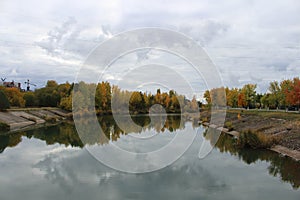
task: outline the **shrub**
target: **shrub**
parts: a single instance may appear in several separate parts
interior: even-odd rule
[[[25,101],[25,106],[28,107],[36,106],[36,101],[37,101],[35,96],[33,92],[26,92],[23,97]]]
[[[202,117],[201,120],[203,123],[206,122],[208,122],[208,118],[206,117]]]
[[[242,148],[246,147],[255,148],[253,149],[264,148],[269,148],[274,145],[278,143],[279,138],[277,136],[273,136],[267,135],[263,133],[257,132],[250,130],[248,130],[241,133],[240,136],[238,140],[238,146]]]
[[[233,122],[228,122],[230,121],[226,122],[225,123],[224,127],[228,129],[228,131],[232,131],[234,128],[233,124],[231,123]]]
[[[47,116],[43,119],[47,122],[53,123],[57,122],[57,118],[51,116]]]
[[[2,122],[0,122],[0,130],[9,130],[10,127],[6,124]]]

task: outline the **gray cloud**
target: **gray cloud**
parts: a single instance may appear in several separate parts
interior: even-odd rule
[[[195,40],[199,42],[202,46],[204,46],[211,41],[216,37],[222,37],[222,35],[226,33],[226,32],[229,28],[229,25],[216,20],[207,19],[203,20],[200,19],[198,23],[192,24],[194,23],[188,24],[184,24],[180,25],[178,30],[186,34],[191,37]]]
[[[183,33],[192,38],[205,48],[210,57],[218,67],[225,84],[229,86],[239,86],[246,82],[259,82],[261,89],[270,80],[281,80],[285,78],[291,78],[299,74],[300,44],[300,16],[298,12],[300,8],[300,2],[295,0],[279,1],[247,1],[231,0],[222,2],[202,0],[191,0],[188,4],[180,1],[171,2],[172,4],[154,0],[150,2],[138,1],[114,2],[104,1],[99,2],[88,0],[79,4],[75,4],[70,1],[46,1],[42,4],[34,0],[23,3],[12,1],[5,1],[0,9],[1,13],[0,25],[1,29],[0,34],[1,76],[6,76],[10,79],[21,80],[29,78],[43,86],[47,79],[56,79],[61,82],[74,80],[77,71],[89,53],[98,43],[110,38],[114,34],[132,29],[151,26],[171,29]],[[159,61],[159,56],[155,55],[150,52],[137,53],[135,60],[129,61],[135,64],[154,57]],[[190,75],[189,69],[185,66],[187,72],[182,72],[185,77]]]
[[[38,42],[36,42],[37,45],[43,49],[48,53],[53,56],[61,55],[63,51],[65,46],[66,41],[75,39],[78,37],[79,33],[76,29],[75,31],[74,28],[77,22],[74,18],[71,17],[66,21],[61,25],[62,26],[56,27],[52,30],[49,31],[46,38]]]

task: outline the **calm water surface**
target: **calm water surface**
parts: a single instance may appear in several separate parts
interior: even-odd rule
[[[205,128],[199,127],[194,122],[185,122],[178,116],[169,116],[163,125],[160,120],[150,125],[150,117],[134,117],[135,122],[143,127],[138,129],[134,126],[128,133],[123,133],[114,122],[111,117],[103,117],[98,119],[108,139],[100,137],[89,144],[99,148],[103,148],[114,143],[129,151],[145,152],[162,147],[177,134],[184,134],[197,131],[197,136],[189,150],[178,160],[170,166],[155,172],[144,174],[129,174],[116,171],[105,166],[93,158],[85,148],[77,134],[74,124],[65,123],[58,125],[4,136],[0,136],[0,200],[7,200],[49,200],[70,199],[74,200],[95,199],[191,199],[238,199],[265,199],[288,199],[300,199],[300,163],[266,150],[239,150],[234,145],[234,140],[230,136],[222,135],[213,151],[204,159],[200,160],[197,156],[202,140],[210,140],[210,136],[206,135]],[[149,144],[143,140],[139,140],[129,136],[134,134],[145,135],[155,135],[155,139]]]

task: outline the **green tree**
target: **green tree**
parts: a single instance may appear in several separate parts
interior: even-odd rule
[[[9,108],[10,106],[9,101],[6,95],[3,91],[4,90],[0,90],[0,110],[5,110]]]
[[[270,94],[265,94],[261,97],[260,101],[264,108],[269,108],[270,106],[270,99],[269,101]]]
[[[68,83],[59,85],[58,84],[56,81],[52,80],[48,80],[46,86],[46,87],[35,90],[35,94],[37,101],[37,106],[47,106],[54,107],[59,106],[59,105],[61,98],[67,94],[69,90],[70,86]]]
[[[28,107],[36,106],[36,98],[34,92],[33,92],[29,91],[31,92],[26,92],[23,97],[25,101],[25,106]]]
[[[145,102],[141,101],[143,100],[142,96],[140,92],[134,91],[136,92],[132,92],[132,93],[129,104],[130,108],[131,111],[137,113],[141,111],[145,106]]]
[[[246,104],[245,106],[249,108],[251,108],[255,107],[255,102],[256,90],[255,92],[257,85],[255,84],[246,84],[246,86],[245,84],[241,90],[242,94],[243,93],[245,97]]]
[[[274,82],[271,82],[269,86],[269,90],[271,93],[268,99],[269,99],[269,102],[271,106],[278,109],[280,106],[281,101],[282,103],[282,98],[284,98],[281,88],[278,82],[276,81],[272,81]]]

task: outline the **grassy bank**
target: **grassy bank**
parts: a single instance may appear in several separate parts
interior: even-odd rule
[[[224,127],[241,133],[239,144],[241,147],[245,146],[255,148],[268,148],[271,146],[278,144],[286,147],[290,149],[300,151],[300,113],[281,112],[273,111],[249,110],[237,110],[233,109],[231,110],[227,110],[225,122],[224,124],[217,124],[217,126],[224,126]],[[211,113],[207,110],[203,110],[205,111],[201,112],[200,120],[210,122]]]

